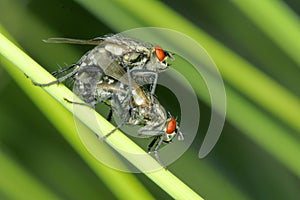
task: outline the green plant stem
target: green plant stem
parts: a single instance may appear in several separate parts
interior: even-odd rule
[[[33,80],[39,82],[48,82],[54,80],[54,78],[23,52],[1,34],[0,35],[0,53],[21,71]],[[175,199],[201,199],[201,197],[170,172],[163,169],[158,171],[145,174]],[[148,155],[142,149],[130,140],[123,134],[119,131],[117,131],[112,135],[106,139],[107,143],[117,149],[122,149],[125,145],[130,153],[131,152]],[[65,108],[70,111],[72,111],[72,105],[64,101],[64,98],[73,99],[77,102],[80,102],[80,99],[74,99],[74,94],[61,84],[57,86],[42,88],[48,93]],[[94,132],[99,133],[99,127],[95,127],[87,117],[89,112],[95,112],[89,108],[83,106],[79,113],[75,113],[77,118]],[[98,122],[104,125],[100,132],[109,132],[114,127],[99,115],[95,113]],[[137,162],[132,158],[125,157],[141,171],[144,169],[144,162]],[[82,152],[84,148],[78,144],[73,146],[78,152]],[[153,165],[160,165],[149,155],[149,162]],[[39,101],[41,96],[36,94],[31,98],[40,97],[35,100]],[[53,110],[48,113],[57,114],[57,110],[53,111]],[[36,91],[42,91],[42,89],[35,87]],[[31,84],[28,79],[25,84]],[[45,106],[45,102],[39,102],[44,106]],[[8,66],[7,71],[11,72],[11,70]],[[72,138],[68,138],[74,141],[74,134]],[[87,154],[86,152],[83,157],[86,158]],[[32,84],[27,87],[34,87]],[[127,193],[129,191],[125,190],[123,191]],[[116,185],[113,187],[117,188]],[[26,79],[24,75],[24,79]]]

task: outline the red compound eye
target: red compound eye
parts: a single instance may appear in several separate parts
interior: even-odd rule
[[[155,53],[159,61],[163,61],[165,57],[165,52],[164,51],[161,47],[157,46],[155,46],[154,49],[155,49]]]
[[[176,120],[173,118],[171,118],[167,125],[166,129],[166,133],[169,134],[173,133],[175,131],[176,127]]]

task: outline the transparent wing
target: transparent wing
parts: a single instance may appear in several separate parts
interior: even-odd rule
[[[87,40],[81,39],[64,38],[49,38],[45,40],[43,40],[44,42],[49,43],[59,43],[76,44],[81,44],[94,45],[98,45],[102,43],[103,43],[104,39],[100,37],[96,38]]]
[[[133,94],[132,92],[132,94],[137,104],[144,104],[144,103],[148,105],[150,104],[150,101],[143,91],[139,86],[134,80],[129,81],[128,78],[127,72],[124,69],[124,68],[114,61],[112,61],[110,65],[110,66],[105,69],[104,68],[104,73],[109,76],[119,81],[124,84],[129,86],[131,84]]]

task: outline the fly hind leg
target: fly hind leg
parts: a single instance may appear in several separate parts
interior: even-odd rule
[[[154,103],[154,99],[153,97],[155,93],[157,83],[158,79],[158,75],[157,72],[156,72],[149,70],[133,69],[135,70],[131,70],[130,73],[134,80],[139,84],[151,84],[151,92],[150,99],[152,104]],[[140,80],[142,81],[139,81]]]
[[[56,77],[65,72],[77,66],[77,64],[72,64],[74,65],[71,65],[65,68],[55,71],[51,73],[54,77]]]
[[[78,72],[78,68],[76,69],[62,77],[61,77],[54,81],[52,81],[48,83],[40,83],[33,81],[32,81],[34,85],[42,87],[44,87],[56,84],[63,82],[68,79],[72,77]],[[70,67],[72,68],[76,66],[75,64],[74,66]],[[63,72],[57,72],[59,74]],[[63,71],[62,69],[61,71]]]

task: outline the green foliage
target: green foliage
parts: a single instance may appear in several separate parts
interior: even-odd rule
[[[17,0],[2,0],[0,8],[0,23],[25,52],[34,60],[51,72],[57,69],[56,65],[70,64],[78,60],[90,47],[67,45],[54,45],[42,43],[41,40],[50,37],[92,38],[112,32],[124,31],[131,28],[152,26],[168,28],[179,31],[191,37],[204,47],[218,66],[226,85],[227,101],[227,121],[220,139],[213,151],[206,159],[199,160],[197,154],[210,118],[210,102],[206,92],[196,86],[200,77],[193,77],[188,69],[183,68],[179,71],[189,77],[198,95],[201,109],[200,131],[193,145],[181,158],[168,168],[173,174],[168,171],[146,174],[134,175],[117,172],[104,166],[92,157],[79,140],[73,121],[73,116],[65,108],[72,108],[61,99],[73,94],[62,86],[48,88],[44,91],[33,86],[28,78],[16,68],[21,66],[21,70],[35,80],[46,82],[53,79],[46,71],[42,71],[30,58],[18,60],[26,54],[10,51],[4,40],[0,41],[1,56],[0,69],[0,121],[1,125],[0,140],[0,199],[30,199],[30,196],[20,194],[30,190],[39,199],[97,199],[101,197],[107,199],[131,199],[138,198],[149,199],[188,198],[189,187],[206,199],[298,199],[300,195],[299,187],[300,165],[299,112],[300,108],[299,75],[299,5],[296,1],[276,2],[269,0],[263,1],[220,1],[216,3],[209,1],[191,2],[173,1],[109,1],[79,0],[72,2],[68,0],[43,2],[35,0],[28,2]],[[116,134],[112,140],[115,145],[132,145],[122,135]],[[168,38],[165,42],[185,46],[179,42]],[[179,60],[174,62],[174,67],[182,66]],[[163,95],[158,97],[165,102],[169,101]]]

